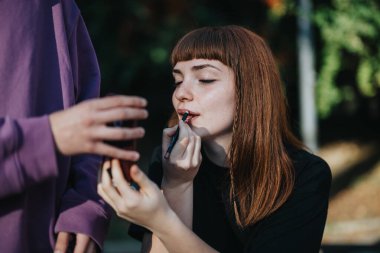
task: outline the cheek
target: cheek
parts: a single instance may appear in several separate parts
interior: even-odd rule
[[[172,104],[176,110],[177,106],[176,108],[178,102],[176,98],[175,97],[175,90],[172,95]]]

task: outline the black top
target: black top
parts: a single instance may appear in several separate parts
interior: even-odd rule
[[[239,229],[231,212],[225,195],[228,188],[228,169],[215,165],[203,154],[203,160],[198,173],[194,181],[193,231],[203,240],[212,247],[220,252],[227,253],[276,253],[280,252],[291,253],[318,253],[319,251],[327,214],[328,202],[331,179],[331,172],[327,163],[320,158],[303,150],[287,149],[294,164],[295,174],[295,185],[294,190],[289,199],[279,209],[269,216],[243,230]],[[162,177],[161,150],[156,150],[153,161],[149,169],[149,177],[160,186]],[[135,238],[141,240],[143,235],[147,230],[132,224],[128,233]]]

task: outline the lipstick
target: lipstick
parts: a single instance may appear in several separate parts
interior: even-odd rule
[[[173,148],[178,139],[179,135],[179,126],[178,126],[174,135],[171,140],[167,150],[164,156],[165,159],[168,159]],[[183,115],[181,120],[184,122],[185,122],[189,114],[189,113],[187,110]]]

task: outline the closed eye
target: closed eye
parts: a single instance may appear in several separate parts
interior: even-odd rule
[[[216,81],[216,79],[200,79],[199,82],[207,84],[212,83]]]
[[[177,86],[181,84],[183,82],[181,81],[177,81],[173,83],[175,84],[173,85]]]

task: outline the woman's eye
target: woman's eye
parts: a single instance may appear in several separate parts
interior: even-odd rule
[[[175,81],[174,84],[176,86],[180,85],[182,82],[183,81]]]
[[[200,79],[199,82],[206,84],[212,83],[216,81],[216,79]]]

